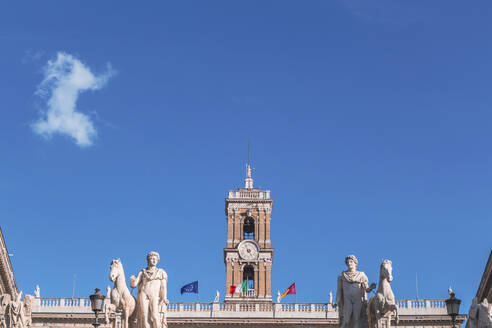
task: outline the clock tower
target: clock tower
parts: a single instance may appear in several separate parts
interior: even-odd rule
[[[227,222],[227,245],[224,249],[224,261],[226,268],[226,302],[272,302],[271,289],[271,268],[273,256],[273,248],[271,248],[270,231],[271,214],[273,202],[270,196],[270,191],[254,188],[250,165],[247,166],[245,183],[244,187],[233,191],[229,191],[228,196],[225,200],[225,211]],[[232,294],[230,286],[242,286],[244,281],[246,289]]]

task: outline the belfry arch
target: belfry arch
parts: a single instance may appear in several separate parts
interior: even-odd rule
[[[248,292],[255,289],[255,270],[253,266],[251,265],[245,265],[243,269],[243,281],[246,281],[246,285],[248,290]]]
[[[255,221],[252,217],[248,217],[244,220],[243,229],[243,239],[255,239]]]

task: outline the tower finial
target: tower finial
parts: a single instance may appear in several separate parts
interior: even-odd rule
[[[245,188],[248,189],[252,189],[253,187],[253,180],[251,175],[250,156],[250,142],[248,139],[248,159],[246,175],[245,184]]]

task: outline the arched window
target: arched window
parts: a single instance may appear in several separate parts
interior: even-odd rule
[[[245,266],[243,270],[243,281],[246,281],[247,283],[248,295],[250,291],[254,290],[255,283],[254,282],[254,270],[253,266],[249,265],[247,266]]]
[[[255,228],[254,219],[250,217],[247,217],[244,222],[243,231],[243,239],[254,239],[255,237],[254,232],[255,234]]]

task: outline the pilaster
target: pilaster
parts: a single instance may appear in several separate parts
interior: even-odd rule
[[[259,292],[259,269],[257,264],[255,267],[254,265],[254,275],[255,287],[254,285],[255,292],[255,296],[256,298],[260,296],[261,294]]]
[[[265,272],[266,274],[265,266],[265,262],[263,261],[258,264],[259,273],[258,284],[259,288],[258,295],[264,297],[266,288],[265,289],[266,281]]]
[[[227,246],[228,248],[232,248],[234,235],[233,230],[234,225],[233,224],[234,212],[231,214],[227,215],[227,223],[228,229],[227,242]]]
[[[271,298],[271,267],[272,263],[271,261],[267,261],[266,264],[266,296],[267,298]]]

